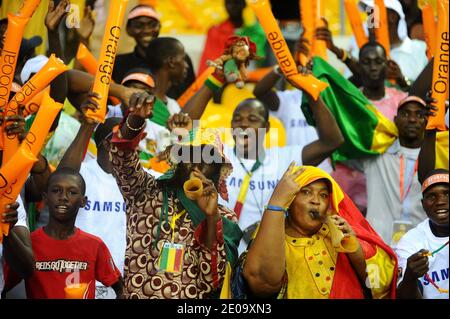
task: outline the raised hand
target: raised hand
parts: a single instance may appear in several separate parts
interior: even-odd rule
[[[1,217],[1,219],[2,223],[7,224],[9,224],[11,228],[12,227],[17,223],[18,219],[18,214],[17,210],[19,207],[19,203],[15,202],[8,205],[6,205],[6,207],[5,211]]]
[[[328,27],[328,22],[326,19],[322,18],[325,24],[325,26],[316,28],[315,37],[317,40],[321,40],[326,42],[327,46],[328,49],[334,52],[334,51],[337,47],[334,45],[332,33]]]
[[[142,92],[132,94],[129,101],[129,111],[133,116],[138,117],[142,119],[146,119],[151,117],[155,100],[156,100],[154,96],[144,91]]]
[[[205,177],[205,176],[197,167],[192,173],[193,176],[200,179],[203,184],[203,192],[201,196],[197,199],[197,203],[199,207],[205,214],[207,216],[214,217],[218,212],[218,193],[216,188],[213,182]]]
[[[344,218],[340,216],[335,214],[336,215],[330,215],[329,218],[331,220],[336,224],[338,229],[340,229],[343,233],[345,235],[357,236],[352,228]]]
[[[429,270],[429,264],[427,254],[429,253],[428,250],[423,249],[418,252],[410,256],[407,260],[407,264],[405,272],[405,278],[407,277],[411,279],[416,279],[420,278],[426,274]]]
[[[21,114],[17,115],[8,116],[4,117],[3,108],[0,108],[0,126],[2,126],[4,122],[5,123],[6,123],[5,127],[5,131],[8,136],[9,136],[17,135],[20,141],[24,140],[27,134],[25,126],[25,120],[23,116]],[[19,107],[20,111],[23,107]]]
[[[193,122],[189,115],[184,113],[177,113],[179,114],[175,114],[170,117],[167,124],[170,131],[172,132],[173,136],[178,138],[178,141],[180,141],[186,136],[190,134],[188,133],[192,130],[193,126]]]
[[[53,32],[56,31],[59,25],[62,20],[67,14],[66,8],[70,5],[70,1],[68,0],[62,0],[56,7],[54,1],[49,1],[48,11],[46,16],[45,19],[45,24],[48,30]]]
[[[282,207],[287,209],[291,203],[300,190],[300,188],[296,181],[297,178],[303,173],[305,169],[300,169],[294,172],[295,162],[292,162],[280,180],[272,194],[271,198],[269,201],[269,205],[277,206]]]
[[[84,12],[84,16],[82,20],[80,22],[80,27],[75,29],[77,30],[76,31],[81,40],[87,43],[92,34],[94,30],[95,24],[94,13],[91,7],[90,6],[86,6]]]
[[[96,112],[100,107],[96,99],[99,100],[101,99],[101,95],[95,92],[89,92],[85,101],[81,104],[80,108],[83,115],[82,121],[87,124],[91,124],[95,123],[95,120],[87,116],[86,115],[88,111]]]

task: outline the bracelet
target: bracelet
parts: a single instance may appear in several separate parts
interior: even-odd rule
[[[138,128],[134,128],[130,126],[128,122],[129,118],[128,115],[125,122],[125,123],[128,129],[132,131],[137,132],[141,131],[146,125],[146,122],[145,119],[142,126]]]
[[[286,217],[288,216],[288,210],[289,209],[285,208],[279,206],[268,205],[264,206],[265,210],[269,210],[279,212],[284,212]]]

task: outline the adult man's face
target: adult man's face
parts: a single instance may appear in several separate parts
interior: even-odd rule
[[[394,123],[396,124],[399,134],[399,138],[405,140],[414,141],[419,139],[423,139],[427,123],[425,111],[423,106],[416,102],[409,102],[400,107],[394,119]]]
[[[363,83],[364,87],[377,87],[383,84],[385,77],[387,64],[387,60],[383,48],[377,45],[366,47],[360,54],[360,64],[362,73],[361,76]]]
[[[173,85],[174,84],[179,84],[183,82],[187,75],[188,69],[188,65],[186,61],[186,54],[184,48],[184,47],[180,42],[176,45],[178,46],[177,53],[176,55],[170,58],[170,79]]]
[[[449,185],[443,183],[441,184],[436,184],[428,188],[423,195],[422,204],[425,211],[427,215],[430,219],[433,224],[440,226],[449,226],[449,217],[448,213],[449,207]]]
[[[160,22],[156,19],[145,16],[141,16],[130,20],[127,27],[127,31],[130,36],[134,38],[138,45],[143,48],[146,48],[152,39],[157,38],[159,34],[161,26]]]

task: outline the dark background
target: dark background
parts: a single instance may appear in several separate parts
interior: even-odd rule
[[[271,0],[272,10],[274,14],[275,17],[280,20],[299,20],[300,16],[299,5],[299,0]]]

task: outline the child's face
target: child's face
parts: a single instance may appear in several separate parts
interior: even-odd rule
[[[76,218],[79,208],[84,207],[87,198],[83,194],[79,178],[73,175],[60,174],[60,175],[55,176],[51,179],[46,193],[44,194],[51,218],[55,219],[60,222],[67,222]]]
[[[327,183],[322,180],[318,180],[308,185],[303,187],[297,195],[290,207],[289,214],[290,221],[305,232],[305,233],[313,235],[320,229],[326,218],[330,202],[330,192]]]

